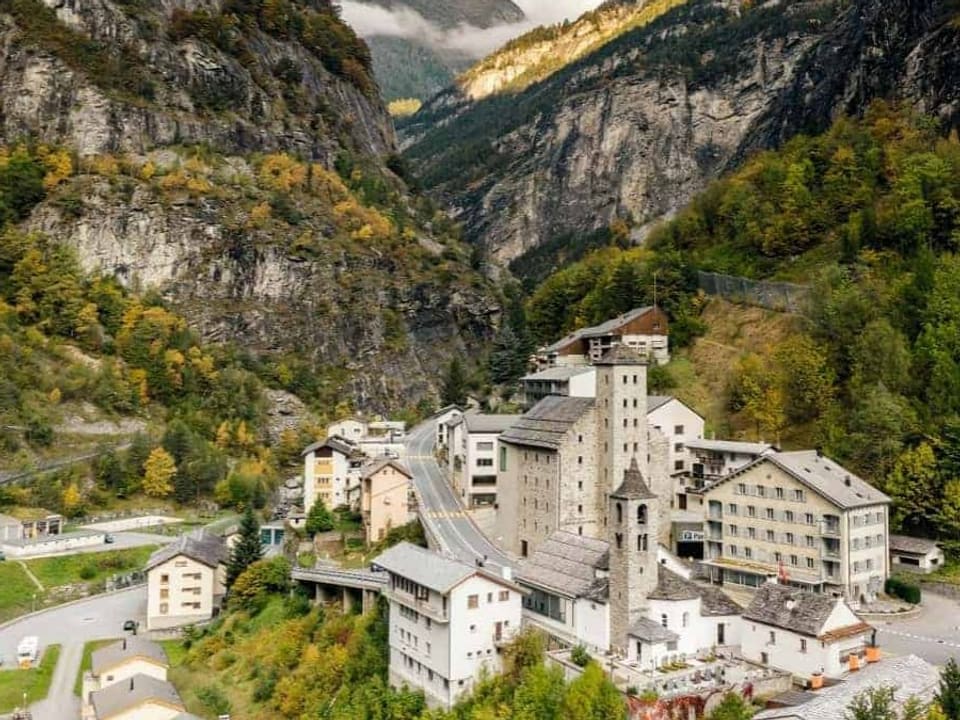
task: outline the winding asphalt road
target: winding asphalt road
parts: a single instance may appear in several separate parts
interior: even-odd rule
[[[145,585],[107,595],[96,596],[82,602],[50,610],[12,622],[0,629],[0,654],[7,668],[15,664],[17,643],[25,636],[34,635],[38,637],[41,650],[52,644],[62,644],[61,652],[47,698],[34,704],[31,708],[34,720],[68,720],[80,716],[80,698],[73,694],[75,680],[80,667],[84,643],[91,640],[117,638],[123,636],[122,623],[128,619],[145,621],[147,593]]]
[[[412,429],[407,435],[406,444],[407,454],[405,461],[414,477],[414,484],[419,504],[419,514],[428,531],[441,546],[441,550],[462,561],[472,564],[485,558],[485,567],[500,573],[504,567],[515,568],[515,561],[493,544],[479,529],[467,513],[451,487],[433,454],[436,434],[435,421],[428,420]]]

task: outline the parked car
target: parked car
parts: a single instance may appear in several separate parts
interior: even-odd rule
[[[104,542],[107,544],[113,544],[115,541],[115,536],[109,533],[104,536]]]
[[[123,626],[123,630],[127,632],[131,632],[136,635],[137,631],[137,622],[129,619],[124,622]]]

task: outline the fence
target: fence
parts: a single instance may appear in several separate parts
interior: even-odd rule
[[[810,299],[810,287],[803,285],[783,282],[761,281],[736,276],[700,271],[698,275],[698,285],[706,294],[721,297],[732,302],[757,306],[779,312],[802,313]]]

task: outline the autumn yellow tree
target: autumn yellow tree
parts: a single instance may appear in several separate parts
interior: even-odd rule
[[[75,517],[79,512],[82,506],[82,497],[77,485],[75,482],[71,482],[64,490],[61,499],[63,514],[69,517]]]
[[[160,498],[168,496],[173,490],[172,480],[177,470],[173,457],[161,447],[156,447],[150,454],[144,464],[143,490],[148,496]]]

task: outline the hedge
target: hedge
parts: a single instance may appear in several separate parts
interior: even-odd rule
[[[921,601],[921,590],[919,586],[908,581],[894,577],[890,577],[885,584],[885,591],[888,595],[892,595],[912,604],[919,604]]]

